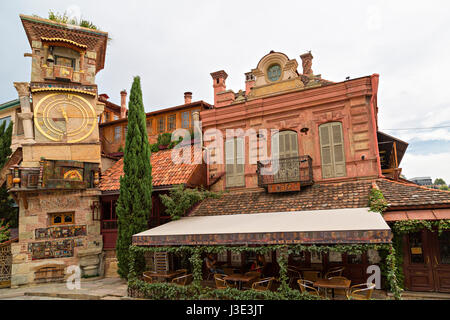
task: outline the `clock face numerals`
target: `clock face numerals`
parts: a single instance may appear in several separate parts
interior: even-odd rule
[[[56,93],[49,95],[41,100],[36,106],[34,111],[35,125],[39,132],[47,138],[53,141],[58,141],[72,143],[78,142],[83,140],[90,136],[96,125],[96,112],[90,103],[82,97],[78,95],[70,94]]]

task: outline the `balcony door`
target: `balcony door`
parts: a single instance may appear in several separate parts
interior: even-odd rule
[[[274,163],[278,162],[278,170],[274,177],[274,183],[279,183],[296,181],[300,181],[300,169],[298,159],[299,156],[298,151],[298,143],[297,132],[293,131],[281,131],[273,136],[272,139],[274,154]]]

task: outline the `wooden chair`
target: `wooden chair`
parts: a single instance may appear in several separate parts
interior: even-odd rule
[[[312,271],[308,270],[306,271],[302,271],[303,275],[303,279],[306,280],[313,282],[314,282],[321,278],[321,272],[319,271]]]
[[[313,287],[313,282],[308,280],[303,279],[299,279],[297,282],[300,288],[300,290],[302,293],[306,293],[314,295],[319,297],[323,297],[323,296],[319,291],[317,288]]]
[[[332,267],[334,268],[330,268],[327,273],[326,273],[324,277],[325,279],[329,279],[331,277],[342,276],[343,270],[344,272],[345,267]]]
[[[186,274],[172,279],[172,283],[179,285],[186,286],[184,285],[188,285],[192,282],[193,278],[193,275],[191,274]]]
[[[350,288],[347,294],[347,299],[362,300],[370,300],[374,289],[376,285],[375,284],[371,284],[363,283],[365,284],[360,284],[352,286]],[[357,289],[360,288],[362,289]]]
[[[340,295],[347,296],[348,290],[349,289],[334,289],[335,296],[336,295]],[[327,279],[334,279],[349,280],[345,277],[341,276],[337,276],[335,277],[331,277]],[[331,289],[327,289],[330,290],[331,292]]]
[[[148,283],[152,283],[156,282],[152,276],[150,276],[156,272],[150,271],[145,271],[147,272],[143,272],[143,277],[144,281]]]
[[[258,291],[267,291],[271,289],[272,283],[275,279],[272,277],[268,278],[266,278],[259,281],[254,282],[252,285],[252,289]]]
[[[227,275],[219,274],[214,274],[214,278],[217,290],[218,289],[234,288],[238,287],[234,284],[231,284],[224,279]]]

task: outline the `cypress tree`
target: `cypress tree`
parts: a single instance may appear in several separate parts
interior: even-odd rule
[[[126,139],[123,162],[124,175],[120,178],[120,194],[117,202],[116,211],[118,218],[118,236],[116,246],[116,251],[118,262],[118,273],[123,278],[127,278],[129,270],[129,247],[132,241],[132,235],[148,229],[148,217],[151,209],[152,199],[151,201],[152,184],[150,154],[151,156],[146,127],[146,117],[143,104],[140,77],[136,76],[132,85],[128,107],[128,129]]]
[[[9,195],[7,191],[6,186],[0,186],[0,220],[4,219],[8,222],[10,227],[18,227],[17,208],[14,208],[14,202]],[[12,153],[11,146],[13,124],[11,121],[7,127],[4,121],[0,126],[0,170],[3,168]]]

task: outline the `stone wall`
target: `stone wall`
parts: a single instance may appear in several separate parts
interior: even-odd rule
[[[61,266],[65,268],[71,265],[79,265],[82,270],[82,276],[88,276],[103,275],[102,264],[102,251],[103,245],[100,230],[100,221],[94,221],[91,206],[93,201],[98,201],[99,191],[95,189],[90,189],[83,191],[58,191],[21,194],[19,200],[20,211],[19,216],[19,242],[12,244],[13,260],[11,286],[15,287],[35,282],[35,272],[46,266]],[[63,213],[66,212],[74,212],[74,222],[65,226],[85,226],[85,232],[77,235],[54,232],[46,236],[36,236],[36,229],[57,228],[62,226],[52,226],[50,217],[52,213]],[[32,250],[33,246],[42,247],[44,243],[48,243],[44,251],[45,259]]]

